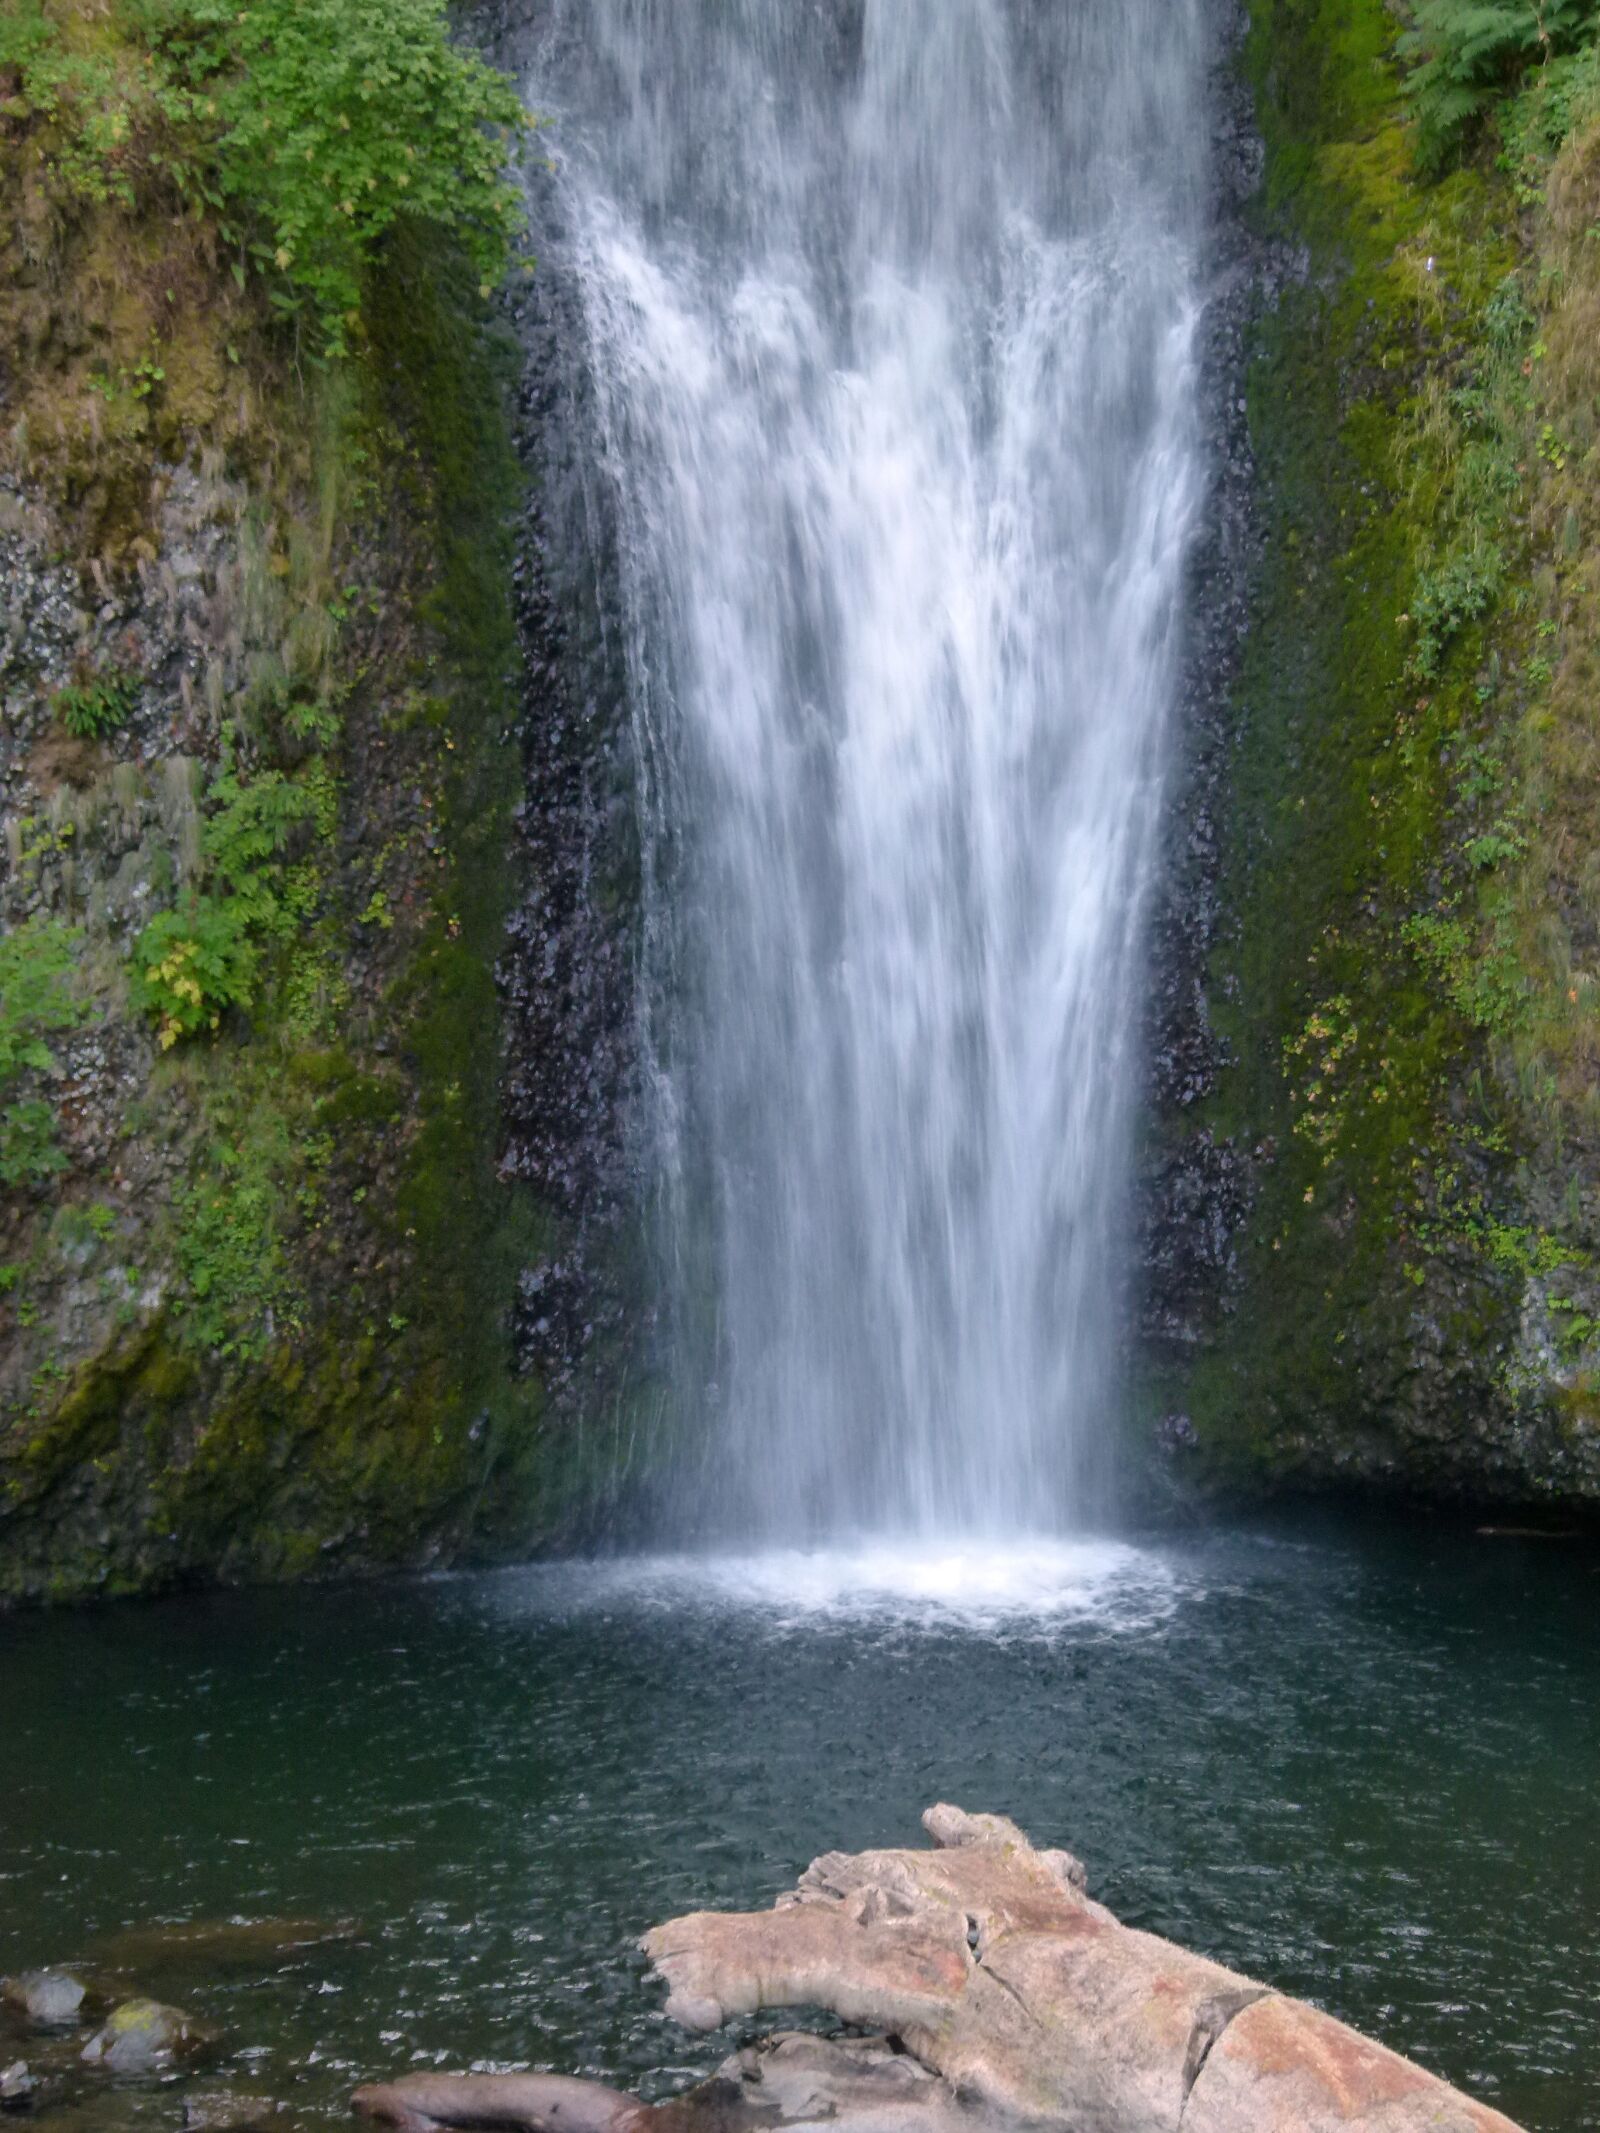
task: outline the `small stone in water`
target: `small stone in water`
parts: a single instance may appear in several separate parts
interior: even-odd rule
[[[42,1969],[26,1972],[6,1981],[3,1992],[6,2001],[24,2012],[32,2022],[47,2026],[68,2025],[76,2020],[85,1997],[85,1987],[65,1970]]]
[[[37,2084],[25,2061],[20,2060],[0,2071],[0,2109],[18,2110],[27,2107]]]
[[[182,2011],[149,1999],[133,1999],[116,2006],[104,2027],[91,2038],[82,2055],[85,2063],[100,2064],[117,2073],[144,2073],[178,2054],[190,2052],[207,2040],[205,2032]]]

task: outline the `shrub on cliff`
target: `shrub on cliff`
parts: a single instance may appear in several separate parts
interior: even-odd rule
[[[248,1006],[255,992],[263,941],[293,936],[318,885],[315,867],[291,870],[284,861],[298,830],[332,836],[333,822],[325,807],[325,781],[314,769],[298,781],[273,768],[246,777],[237,763],[237,733],[231,721],[223,729],[223,763],[207,794],[213,810],[204,822],[201,841],[208,887],[186,895],[178,908],[158,914],[142,931],[132,952],[132,996],[136,1008],[155,1017],[161,1049],[170,1049],[180,1038],[218,1029],[226,1008]]]
[[[257,957],[244,916],[234,900],[192,893],[178,909],[161,913],[144,928],[133,951],[131,990],[134,1007],[155,1017],[159,1043],[164,1051],[184,1036],[218,1028],[224,1009],[248,1004],[255,980]]]
[[[161,189],[214,220],[232,254],[238,279],[260,275],[275,308],[298,325],[309,322],[314,350],[340,355],[359,312],[363,280],[393,226],[407,218],[446,228],[459,240],[486,288],[504,273],[519,226],[520,196],[506,174],[506,140],[528,123],[511,82],[449,38],[443,0],[114,0],[100,28],[83,18],[59,25],[37,0],[25,0],[0,20],[0,119],[45,127],[48,159],[71,191],[135,207]]]
[[[363,275],[396,220],[411,216],[447,228],[459,237],[485,285],[502,275],[518,223],[519,196],[505,176],[505,136],[525,124],[524,110],[509,81],[449,40],[443,0],[260,0],[241,9],[237,0],[147,0],[161,50],[184,77],[205,85],[219,124],[213,194],[229,235],[267,276],[274,303],[291,315],[309,310],[329,351],[337,353],[359,308]]]

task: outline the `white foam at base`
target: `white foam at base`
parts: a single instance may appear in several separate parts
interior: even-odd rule
[[[1178,1600],[1180,1580],[1172,1564],[1150,1551],[1111,1539],[1037,1536],[994,1540],[954,1536],[911,1539],[874,1538],[810,1549],[791,1548],[752,1553],[657,1554],[533,1565],[495,1580],[503,1601],[562,1614],[625,1606],[743,1611],[779,1624],[842,1620],[976,1629],[1089,1621],[1117,1631],[1151,1627],[1168,1618]]]

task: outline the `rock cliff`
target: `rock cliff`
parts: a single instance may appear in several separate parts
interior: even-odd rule
[[[1600,516],[1595,397],[1597,106],[1592,55],[1484,84],[1470,124],[1430,157],[1420,51],[1382,0],[1304,8],[1254,0],[1242,53],[1265,169],[1232,218],[1234,287],[1244,282],[1242,431],[1219,441],[1220,523],[1238,534],[1196,589],[1212,663],[1191,719],[1191,794],[1174,811],[1208,832],[1179,850],[1158,932],[1154,1118],[1145,1156],[1145,1429],[1159,1467],[1223,1490],[1348,1487],[1592,1517],[1600,1506],[1600,1152],[1593,1133],[1600,996],[1594,965],[1593,673],[1600,628],[1593,560]]]
[[[171,60],[137,9],[53,23],[19,16],[0,57],[0,560],[6,594],[0,660],[0,1600],[367,1567],[517,1545],[567,1518],[583,1479],[544,1400],[544,1361],[514,1339],[521,1283],[561,1258],[583,1197],[557,1180],[565,1124],[547,1079],[516,1110],[543,1163],[512,1160],[503,1123],[501,959],[513,910],[534,944],[586,823],[523,810],[524,766],[558,727],[539,651],[538,559],[514,440],[521,354],[464,240],[427,214],[399,217],[365,258],[343,355],[318,349],[293,300],[208,196],[186,192],[176,156],[214,148]]]

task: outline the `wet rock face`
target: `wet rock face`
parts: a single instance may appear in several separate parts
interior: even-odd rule
[[[1250,1207],[1252,1155],[1204,1128],[1186,1137],[1149,1164],[1145,1174],[1146,1224],[1142,1242],[1145,1283],[1140,1335],[1147,1348],[1168,1360],[1179,1359],[1203,1340],[1206,1328],[1227,1312],[1238,1265],[1234,1239]]]
[[[1576,1129],[1557,1144],[1405,945],[1409,916],[1449,872],[1449,761],[1429,766],[1407,790],[1419,881],[1365,871],[1386,849],[1364,767],[1408,697],[1392,627],[1414,581],[1396,533],[1421,535],[1401,492],[1363,458],[1354,433],[1396,448],[1412,393],[1447,380],[1462,352],[1391,309],[1359,260],[1361,235],[1388,211],[1328,176],[1311,151],[1341,141],[1333,83],[1345,62],[1326,28],[1272,3],[1256,15],[1261,94],[1275,146],[1274,206],[1252,195],[1264,163],[1241,58],[1218,92],[1216,262],[1203,383],[1214,484],[1189,586],[1189,681],[1178,724],[1182,765],[1167,800],[1168,870],[1152,912],[1146,1134],[1138,1179],[1140,1443],[1162,1500],[1174,1478],[1234,1490],[1354,1488],[1442,1501],[1555,1508],[1591,1521],[1600,1509],[1600,1401],[1596,1401],[1594,1151]],[[1373,1052],[1343,1083],[1306,1065],[1308,1033],[1327,1007],[1343,1007]],[[1399,109],[1392,109],[1396,199],[1411,211]],[[1294,219],[1318,237],[1315,265],[1296,240],[1260,234]],[[1314,1085],[1334,1090],[1325,1139],[1308,1111]],[[1414,369],[1399,381],[1386,337],[1403,339]],[[1426,1038],[1403,1035],[1408,1018],[1428,1017]],[[1347,771],[1349,811],[1333,820]]]
[[[1173,751],[1177,762],[1166,804],[1166,861],[1150,915],[1150,1002],[1146,1019],[1146,1111],[1150,1122],[1137,1185],[1138,1287],[1137,1338],[1164,1362],[1192,1350],[1226,1309],[1235,1271],[1232,1238],[1250,1203],[1251,1156],[1197,1122],[1196,1113],[1213,1092],[1228,1053],[1215,1029],[1208,997],[1215,959],[1227,958],[1219,880],[1234,737],[1233,693],[1250,618],[1251,577],[1261,546],[1243,382],[1249,328],[1286,282],[1304,276],[1305,261],[1251,229],[1248,210],[1262,180],[1263,152],[1238,58],[1247,21],[1230,0],[1216,0],[1216,64],[1211,85],[1213,208],[1208,297],[1201,342],[1201,405],[1212,477],[1207,508],[1190,558],[1186,590],[1187,649]]]
[[[292,1577],[524,1546],[543,1506],[532,1501],[540,1390],[509,1372],[510,1231],[538,1223],[513,1171],[497,1179],[495,966],[512,867],[517,662],[504,529],[518,490],[493,335],[441,234],[414,228],[372,281],[361,348],[341,375],[291,376],[286,346],[238,294],[214,246],[185,226],[173,239],[185,271],[142,277],[185,352],[136,420],[104,435],[96,377],[115,375],[129,312],[106,260],[121,245],[162,247],[172,225],[140,201],[51,210],[44,253],[23,225],[0,241],[0,928],[33,928],[16,952],[47,1034],[9,1062],[6,1104],[26,1099],[26,1137],[10,1128],[0,1186],[0,1605],[191,1580]],[[167,914],[168,967],[152,986],[140,936]],[[191,1016],[161,1018],[161,988],[187,967]],[[12,126],[4,153],[38,156]]]
[[[129,687],[117,751],[121,761],[149,765],[198,750],[207,712],[238,688],[245,645],[245,570],[236,532],[248,502],[244,489],[221,474],[181,465],[162,469],[151,505],[151,529],[145,550],[115,577],[100,558],[61,557],[53,517],[10,476],[0,481],[0,577],[6,596],[0,615],[0,691],[5,715],[0,737],[0,814],[46,806],[63,786],[84,788],[104,765],[101,752],[63,736],[51,705],[58,692],[91,677],[118,676]],[[13,899],[24,886],[13,880],[7,887]]]
[[[0,837],[0,929],[55,918],[77,927],[98,983],[158,909],[199,876],[203,730],[210,709],[239,683],[243,586],[237,534],[245,493],[221,475],[180,466],[162,469],[152,496],[150,549],[114,578],[99,558],[62,557],[60,524],[8,475],[0,483]],[[92,1354],[130,1314],[148,1318],[162,1305],[164,1277],[143,1245],[150,1218],[161,1208],[182,1165],[178,1132],[129,1133],[129,1107],[147,1092],[157,1048],[145,1022],[99,1010],[52,1039],[55,1062],[34,1092],[49,1100],[67,1173],[97,1177],[116,1225],[90,1268],[57,1251],[54,1293],[31,1299],[36,1320],[48,1324],[56,1357]],[[63,690],[110,675],[125,687],[114,749],[67,733],[56,708]],[[27,1197],[8,1193],[0,1203],[0,1261],[34,1260],[34,1288],[42,1286],[41,1263],[29,1231],[35,1210]],[[19,1400],[40,1361],[37,1343],[12,1338],[0,1359],[0,1397]]]
[[[610,499],[589,455],[592,422],[579,293],[555,251],[517,292],[511,314],[523,352],[516,441],[532,479],[514,567],[517,620],[524,656],[524,793],[516,814],[519,871],[524,887],[510,918],[499,978],[505,1021],[503,1174],[529,1183],[556,1219],[554,1233],[520,1273],[513,1334],[521,1367],[538,1372],[558,1413],[605,1402],[604,1377],[640,1308],[619,1271],[646,1189],[631,1137],[637,1076],[635,1036],[639,842],[627,681],[619,640],[615,545]],[[510,68],[531,24],[528,8],[495,10],[500,62]],[[545,172],[530,172],[542,227],[559,217],[559,202]]]

